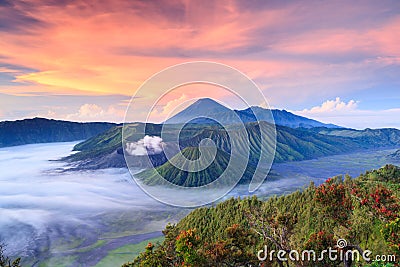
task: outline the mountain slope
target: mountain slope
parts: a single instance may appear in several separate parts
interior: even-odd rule
[[[293,129],[289,127],[280,126],[276,126],[276,135],[277,139],[275,155],[275,162],[280,162],[304,160],[325,156],[332,155],[369,148],[368,144],[364,144],[354,139],[337,136],[324,135],[312,132],[306,129]],[[260,123],[264,132],[262,132],[263,139],[268,141],[266,151],[271,151],[273,143],[269,142],[273,126],[266,122],[253,122],[246,124],[246,132],[240,131],[233,132],[233,136],[230,138],[226,131],[222,129],[205,129],[197,135],[189,139],[183,141],[181,145],[188,146],[197,146],[202,139],[209,138],[216,142],[217,147],[227,152],[231,151],[229,146],[234,145],[241,151],[246,151],[246,139],[248,138],[250,142],[250,162],[256,164],[260,155],[261,140],[260,136]],[[400,131],[397,135],[400,136]]]
[[[56,120],[40,118],[36,118],[32,119],[28,119],[13,121],[6,121],[0,122],[0,147],[14,146],[34,143],[63,142],[87,139],[99,134],[111,128],[117,124],[113,123],[98,122],[86,123],[82,123]]]
[[[160,166],[153,169],[146,170],[136,175],[137,178],[142,179],[144,183],[151,185],[158,184],[161,182],[158,177],[159,174],[170,182],[176,185],[188,187],[195,187],[207,185],[219,177],[226,169],[230,160],[230,155],[222,150],[218,149],[214,160],[208,167],[203,170],[196,172],[192,172],[184,171],[174,166],[181,166],[182,163],[178,160],[177,156],[173,157],[171,160]],[[182,150],[182,154],[186,159],[193,160],[197,160],[200,156],[200,150],[196,147],[187,147]],[[242,176],[242,182],[250,180],[254,172],[254,168],[250,165]],[[241,171],[233,169],[229,174],[228,177],[238,177]],[[207,154],[207,148],[202,152]],[[202,155],[206,158],[207,158],[207,155]]]
[[[270,122],[272,121],[270,114],[272,113],[274,120],[274,124],[294,128],[300,128],[298,127],[305,128],[319,127],[336,128],[342,128],[333,124],[327,124],[311,119],[294,114],[285,110],[271,109],[271,113],[266,109],[259,107],[252,107],[247,109],[239,112],[244,113],[248,116],[251,116],[251,112],[255,114],[259,120]]]
[[[400,130],[392,129],[380,129],[363,131],[344,129],[343,132],[337,129],[319,128],[306,129],[302,128],[295,129],[288,127],[280,126],[276,126],[277,140],[275,158],[275,162],[297,161],[332,155],[357,151],[367,149],[390,147],[398,147],[400,143]],[[250,163],[257,163],[260,152],[260,135],[258,122],[246,123],[246,132],[240,131],[234,132],[232,141],[225,130],[217,125],[199,125],[195,124],[186,126],[180,134],[180,143],[181,149],[187,147],[197,147],[203,138],[209,138],[213,140],[219,149],[229,153],[232,143],[242,151],[246,149],[244,140],[249,137],[250,143]],[[112,167],[125,167],[125,161],[123,155],[121,140],[122,127],[116,127],[106,132],[85,141],[75,147],[79,152],[68,157],[67,160],[74,163],[80,168],[87,168],[92,169]],[[161,129],[161,125],[148,125],[150,135],[159,135]],[[164,157],[158,156],[155,166],[161,165],[166,162]],[[167,139],[163,141],[169,144],[170,140]],[[351,135],[342,133],[351,131]],[[140,158],[137,159],[140,168]],[[143,125],[138,125],[134,127],[143,127]],[[262,129],[269,129],[268,125]],[[265,121],[260,123],[267,124]],[[262,133],[267,136],[268,133]]]
[[[315,128],[310,131],[316,132],[320,134],[331,136],[340,137],[350,138],[364,144],[368,145],[372,148],[376,147],[376,148],[384,146],[398,146],[400,143],[400,139],[399,130],[394,128],[374,129],[369,129],[369,128],[362,130],[347,129],[341,128],[343,129],[337,129]]]
[[[351,250],[355,244],[363,250],[369,249],[376,255],[396,255],[395,260],[400,256],[399,242],[400,204],[399,194],[400,182],[400,168],[392,165],[387,165],[380,169],[367,172],[356,178],[350,179],[339,176],[329,179],[318,187],[313,183],[303,190],[262,200],[254,196],[250,198],[232,198],[214,205],[195,209],[175,225],[167,225],[163,232],[165,239],[161,244],[149,247],[132,262],[126,263],[123,267],[145,266],[149,262],[156,266],[170,266],[170,261],[182,266],[189,257],[183,257],[180,248],[184,247],[193,258],[202,260],[200,266],[285,266],[276,256],[269,258],[265,252],[265,261],[260,264],[257,255],[266,245],[269,251],[285,248],[298,251],[313,249],[317,255],[322,255],[327,247],[334,247],[338,241],[337,231],[341,231],[340,237],[347,241]],[[328,260],[318,263],[293,261],[294,266],[343,266],[344,263]],[[360,262],[361,266],[374,266],[364,262]],[[395,266],[390,263],[375,266]]]

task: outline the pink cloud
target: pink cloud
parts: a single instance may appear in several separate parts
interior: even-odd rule
[[[150,76],[168,66],[192,60],[210,60],[228,64],[242,71],[256,81],[271,100],[271,104],[280,106],[303,101],[312,96],[326,99],[350,91],[360,90],[374,84],[371,80],[376,69],[399,63],[400,54],[399,47],[400,17],[389,10],[394,8],[384,1],[359,5],[347,2],[314,2],[312,6],[297,2],[273,5],[268,2],[252,7],[250,2],[223,1],[207,2],[200,5],[192,1],[160,1],[163,11],[151,1],[120,1],[92,2],[72,1],[67,5],[31,1],[29,12],[16,0],[14,7],[41,22],[38,27],[26,23],[19,24],[19,31],[1,31],[0,45],[3,63],[20,65],[35,70],[17,73],[8,68],[2,70],[15,75],[16,86],[0,85],[0,91],[18,95],[37,92],[56,94],[98,95],[119,93],[130,96]],[[216,90],[200,89],[184,91],[187,97],[206,96],[222,99],[230,98],[227,94]],[[167,97],[163,105],[181,96],[181,91]]]
[[[400,31],[400,16],[382,26],[372,29],[367,28],[363,29],[348,29],[344,28],[322,29],[298,34],[291,37],[282,42],[277,43],[274,47],[275,51],[292,54],[314,55],[325,54],[335,55],[347,53],[348,57],[350,53],[365,53],[373,57],[380,55],[391,56],[400,56],[400,49],[398,45],[400,41],[400,37],[395,33]]]

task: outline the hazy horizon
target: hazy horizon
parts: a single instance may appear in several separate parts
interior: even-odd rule
[[[362,130],[370,128],[371,129],[378,129],[389,128],[400,129],[400,124],[398,127],[388,126],[387,127],[378,125],[377,125],[373,123],[368,124],[371,126],[361,127],[362,126],[357,127],[357,126],[353,127],[346,125],[336,124],[324,119],[321,120],[317,118],[313,118],[305,115],[303,115],[298,112],[285,109],[273,108],[270,109],[274,109],[291,112],[296,115],[311,119],[327,124],[334,124],[341,127],[354,129],[358,130]],[[13,121],[29,119],[41,118],[46,119],[52,120],[52,119],[56,120],[60,120],[74,122],[88,122],[86,123],[95,122],[108,122],[112,123],[121,124],[125,123],[122,119],[121,121],[103,120],[99,119],[89,120],[83,120],[85,121],[74,119],[68,119],[56,118],[41,116],[26,116],[28,117],[23,117],[18,119],[2,120],[0,120],[0,122]],[[149,123],[161,124],[163,122],[156,122],[150,121]],[[183,109],[176,113],[172,114],[175,115],[179,112],[183,110]],[[242,109],[236,109],[239,110],[244,110]],[[135,122],[131,122],[131,123],[135,123],[136,121]],[[142,121],[137,121],[140,122],[144,122]],[[376,125],[376,127],[372,126]]]

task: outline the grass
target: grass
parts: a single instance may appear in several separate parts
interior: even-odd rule
[[[160,242],[161,243],[164,239],[163,235],[160,237],[154,238],[146,240],[136,244],[129,244],[116,249],[109,252],[107,256],[101,260],[98,264],[95,265],[95,267],[99,267],[120,266],[126,262],[131,261],[142,252],[143,252],[145,247],[149,242],[154,243]]]
[[[76,250],[76,252],[87,252],[99,247],[103,246],[106,242],[105,240],[97,240],[97,242],[93,244],[86,247],[81,248]]]
[[[75,239],[74,239],[66,241],[59,241],[57,245],[57,243],[53,245],[55,247],[56,251],[65,251],[74,249],[80,246],[84,241],[84,239],[82,238],[77,238]]]
[[[39,267],[64,267],[71,266],[71,264],[75,261],[76,257],[77,256],[66,256],[64,257],[60,257],[54,258],[44,261],[39,264]]]

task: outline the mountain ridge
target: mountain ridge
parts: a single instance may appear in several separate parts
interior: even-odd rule
[[[303,128],[299,128],[295,129],[288,127],[276,125],[277,135],[277,142],[276,147],[275,162],[283,162],[304,160],[370,149],[397,147],[400,143],[400,130],[394,129],[384,130],[379,129],[371,131],[377,135],[374,135],[369,132],[367,137],[365,132],[359,130],[345,129],[313,128],[309,129]],[[113,167],[126,167],[121,140],[122,127],[114,127],[108,131],[76,145],[74,150],[79,151],[64,159],[72,163],[78,168],[89,169],[93,169]],[[229,153],[229,145],[230,141],[222,127],[217,125],[202,125],[194,124],[188,126],[188,130],[182,132],[181,148],[198,146],[200,141],[206,138],[210,138],[216,143],[217,147]],[[250,153],[253,159],[249,158],[250,162],[256,161],[259,152],[257,148],[259,144],[257,127],[258,123],[252,122],[246,124],[247,133],[239,133],[233,141],[239,148],[246,142],[241,142],[241,138],[250,138]],[[161,125],[148,125],[149,130],[148,135],[160,136]],[[163,164],[164,157],[158,156],[155,167]],[[135,137],[134,141],[140,139],[140,137]],[[137,124],[135,127],[144,127]],[[172,141],[167,139],[166,142]]]
[[[181,165],[181,164],[175,155],[170,161],[168,161],[153,169],[145,170],[135,175],[139,179],[143,180],[144,183],[150,185],[159,185],[165,182],[164,179],[175,185],[189,187],[193,187],[203,186],[211,183],[221,176],[227,167],[231,158],[229,153],[219,149],[218,148],[213,162],[205,169],[197,172],[188,172],[176,167]],[[183,156],[187,159],[192,160],[197,160],[201,154],[198,147],[186,147],[181,151]],[[250,181],[255,170],[254,166],[249,165],[241,177],[242,182]],[[233,170],[229,173],[229,177],[235,177],[239,176],[240,170]],[[202,152],[207,154],[207,148]],[[158,174],[164,178],[159,178]]]
[[[0,122],[0,147],[16,146],[21,145],[37,143],[60,142],[65,142],[83,140],[90,138],[103,132],[117,125],[116,123],[102,122],[75,122],[42,118],[36,117],[36,118],[11,121],[4,121]]]
[[[204,98],[198,100],[188,107],[165,121],[166,124],[174,124],[185,123],[189,121],[192,123],[203,124],[214,124],[219,123],[224,125],[227,124],[239,123],[240,121],[244,123],[259,121],[265,121],[279,125],[294,128],[311,128],[316,127],[339,128],[344,128],[333,124],[328,124],[294,114],[286,110],[272,109],[266,109],[258,106],[254,106],[241,110],[233,110],[228,108],[214,100],[209,98]]]

